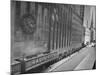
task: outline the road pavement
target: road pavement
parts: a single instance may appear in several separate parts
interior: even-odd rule
[[[94,47],[86,47],[80,50],[80,51],[75,53],[68,57],[52,65],[47,69],[43,72],[52,72],[65,71],[79,70],[85,70],[92,69],[95,61],[96,59],[96,51]]]

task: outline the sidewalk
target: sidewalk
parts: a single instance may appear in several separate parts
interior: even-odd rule
[[[71,56],[64,59],[54,64],[49,68],[46,70],[45,71],[45,72],[49,72],[62,71],[67,71],[78,70],[91,69],[92,69],[94,62],[96,58],[95,55],[96,57],[96,52],[94,47],[86,47],[84,48],[78,52],[75,53],[71,55]]]

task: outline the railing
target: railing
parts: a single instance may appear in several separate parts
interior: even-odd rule
[[[53,53],[45,54],[45,55],[38,57],[30,59],[26,61],[25,62],[25,69],[26,67],[25,71],[27,71],[38,66],[46,63],[57,58],[57,52],[55,52]]]
[[[11,67],[11,74],[14,75],[21,73],[23,73],[33,68],[38,67],[38,66],[46,63],[53,60],[57,59],[59,57],[57,52],[55,52],[51,53],[45,54],[41,56],[35,57],[28,59],[24,60],[20,60],[19,63],[12,64]]]

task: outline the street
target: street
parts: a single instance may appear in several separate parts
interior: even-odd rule
[[[93,68],[95,60],[96,60],[96,52],[94,47],[88,47],[84,48],[78,52],[77,52],[66,58],[52,65],[47,69],[43,72],[52,72],[65,71],[79,70],[88,70]]]

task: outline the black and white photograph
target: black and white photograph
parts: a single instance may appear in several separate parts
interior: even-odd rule
[[[10,59],[11,75],[29,74],[40,73],[61,72],[75,71],[88,70],[95,70],[96,68],[96,5],[75,4],[63,3],[44,2],[34,1],[26,1],[14,0],[10,0],[10,5],[11,3],[10,9],[11,13],[10,14],[11,20],[10,29],[11,27],[10,33],[11,31],[11,50]]]

